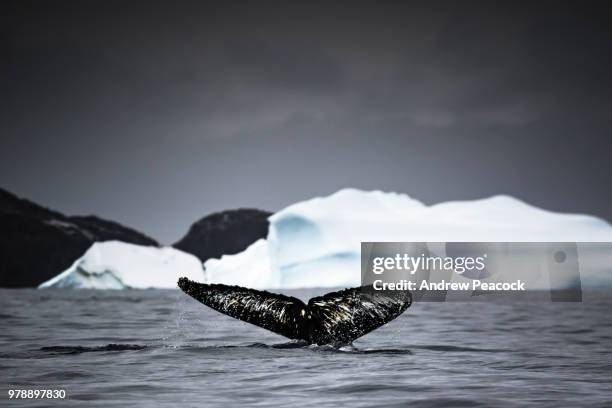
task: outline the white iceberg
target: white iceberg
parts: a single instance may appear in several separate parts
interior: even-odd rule
[[[273,272],[270,263],[270,258],[268,254],[268,245],[266,239],[261,239],[250,245],[245,251],[235,255],[225,255],[220,259],[211,258],[205,264],[207,282],[212,283],[219,283],[233,285],[239,284],[240,286],[254,288],[276,288],[280,287],[279,274]]]
[[[555,213],[532,206],[510,196],[496,196],[480,200],[447,202],[428,206],[406,195],[376,191],[368,192],[352,189],[344,189],[327,197],[308,200],[294,204],[272,215],[267,240],[260,240],[241,253],[207,261],[204,265],[208,282],[222,283],[269,289],[356,286],[360,284],[360,256],[361,242],[604,242],[612,242],[612,227],[606,222],[593,216]]]
[[[184,276],[197,281],[204,281],[203,266],[197,257],[173,248],[167,247],[160,248],[130,244],[118,241],[109,241],[93,244],[82,257],[75,261],[73,265],[65,271],[53,278],[41,284],[38,288],[75,288],[82,289],[177,288],[177,281],[179,277]]]

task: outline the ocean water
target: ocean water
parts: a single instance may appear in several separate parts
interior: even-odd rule
[[[612,406],[612,302],[604,300],[586,303],[416,303],[398,319],[341,349],[299,345],[259,328],[216,313],[177,290],[114,291],[0,290],[0,406],[144,406],[282,406],[299,407],[339,406],[361,407],[532,406]],[[8,389],[65,389],[65,400],[8,400]],[[323,291],[289,291],[304,300]]]

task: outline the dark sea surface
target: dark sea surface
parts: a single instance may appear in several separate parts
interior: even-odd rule
[[[27,290],[0,290],[0,406],[154,406],[281,406],[420,407],[471,406],[612,406],[612,302],[566,303],[529,302],[515,303],[416,303],[400,318],[356,341],[352,347],[336,348],[298,345],[270,332],[216,313],[177,290],[113,291]],[[8,400],[8,389],[66,389],[66,400]],[[326,291],[285,292],[304,299]]]

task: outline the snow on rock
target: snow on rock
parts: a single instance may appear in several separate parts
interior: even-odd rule
[[[131,244],[118,241],[107,241],[99,243],[94,243],[81,258],[77,259],[70,268],[53,278],[41,284],[38,288],[120,289],[139,288],[177,288],[176,283],[179,277],[184,276],[194,280],[204,281],[203,269],[200,261],[194,256],[173,248],[167,247],[161,248]]]
[[[361,241],[450,242],[548,242],[612,242],[612,227],[606,222],[593,216],[556,213],[537,208],[510,196],[496,196],[480,200],[447,202],[428,206],[406,195],[376,191],[368,192],[352,189],[345,189],[324,198],[316,198],[294,204],[272,215],[267,240],[260,240],[241,253],[207,261],[204,265],[208,281],[268,289],[291,288],[354,286],[360,284],[360,245]]]

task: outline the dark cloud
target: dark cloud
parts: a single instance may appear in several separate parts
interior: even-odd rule
[[[257,206],[274,210],[294,201],[349,186],[402,191],[428,202],[509,193],[541,206],[564,211],[591,212],[612,220],[607,176],[612,170],[608,157],[612,90],[608,76],[612,69],[610,13],[606,2],[504,2],[373,2],[293,3],[249,2],[228,4],[196,2],[15,2],[7,3],[0,18],[0,94],[0,185],[69,213],[95,213],[122,221],[168,242],[178,238],[190,222],[211,211],[240,206]]]

